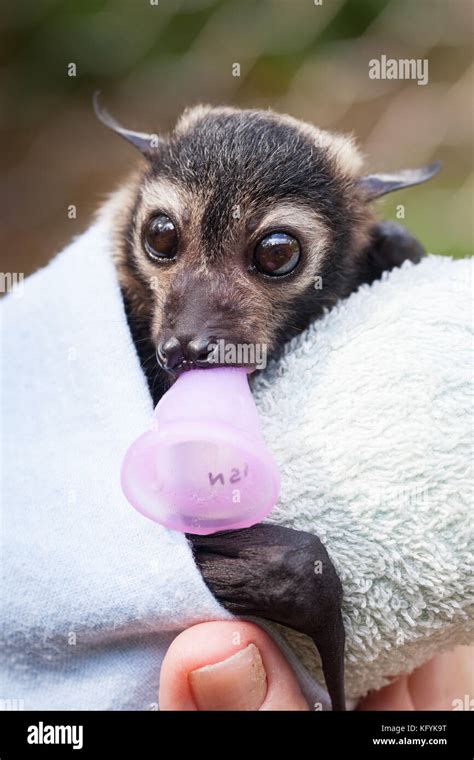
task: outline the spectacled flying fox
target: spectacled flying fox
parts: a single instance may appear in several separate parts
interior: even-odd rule
[[[439,172],[439,161],[421,169],[364,175],[362,158],[352,138],[329,132],[272,110],[242,110],[230,107],[197,106],[186,110],[168,137],[125,129],[101,106],[97,92],[93,102],[99,120],[135,146],[143,156],[140,166],[119,195],[115,215],[115,262],[130,330],[155,404],[181,371],[210,367],[209,348],[217,343],[265,345],[268,356],[276,356],[284,343],[305,329],[314,320],[364,283],[370,283],[406,260],[418,263],[425,253],[421,244],[401,226],[376,219],[373,201],[387,193],[424,182]],[[262,523],[251,528],[205,536],[190,536],[198,565],[209,588],[230,611],[241,616],[255,615],[287,625],[312,637],[318,649],[333,709],[344,709],[344,629],[341,613],[342,586],[326,550],[315,535]],[[276,582],[274,552],[279,551],[281,585]],[[317,576],[313,571],[315,560],[321,560],[325,571]]]

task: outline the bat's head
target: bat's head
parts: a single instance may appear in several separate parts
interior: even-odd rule
[[[258,366],[287,339],[304,329],[313,317],[352,291],[372,220],[371,200],[380,194],[425,180],[433,168],[416,172],[362,177],[362,159],[351,138],[323,131],[313,126],[273,112],[199,106],[186,111],[169,137],[133,132],[120,127],[96,102],[96,111],[103,122],[138,147],[147,160],[130,193],[128,208],[119,230],[123,239],[122,276],[137,315],[147,321],[160,366],[174,373],[193,366],[205,367],[228,362]]]

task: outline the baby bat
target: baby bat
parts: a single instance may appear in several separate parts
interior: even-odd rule
[[[169,136],[125,130],[101,105],[97,92],[94,101],[96,114],[103,123],[138,148],[143,157],[142,165],[122,190],[115,217],[115,261],[129,326],[155,404],[180,372],[209,366],[210,347],[217,343],[264,345],[268,356],[276,356],[284,344],[341,299],[406,260],[418,262],[425,253],[420,243],[397,223],[377,221],[372,201],[384,194],[429,180],[439,169],[439,161],[421,169],[388,174],[362,174],[362,158],[352,139],[268,110],[243,110],[227,107],[199,106],[186,110]],[[341,612],[342,587],[326,549],[316,536],[266,523],[238,531],[228,531],[204,537],[188,535],[205,582],[224,606],[239,616],[255,615],[281,623],[312,637],[319,652],[333,709],[345,708],[343,679],[344,633]],[[324,571],[318,577],[311,568],[320,560]]]

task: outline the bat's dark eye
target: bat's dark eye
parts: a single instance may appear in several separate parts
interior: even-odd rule
[[[144,231],[144,246],[146,251],[153,260],[172,259],[176,257],[178,239],[176,229],[171,219],[163,213],[150,219]]]
[[[261,240],[255,248],[254,257],[254,263],[257,270],[267,275],[278,277],[288,274],[296,267],[300,258],[301,251],[299,242],[295,238],[284,232],[274,232]]]

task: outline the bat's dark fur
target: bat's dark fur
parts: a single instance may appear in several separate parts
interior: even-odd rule
[[[422,246],[404,228],[389,222],[376,222],[370,201],[381,194],[429,179],[439,167],[391,175],[361,176],[360,156],[350,140],[271,112],[201,107],[186,112],[171,135],[166,138],[123,130],[95,101],[99,118],[141,150],[147,161],[122,194],[116,210],[116,264],[130,328],[155,404],[172,382],[172,376],[158,365],[155,356],[158,345],[168,338],[190,341],[211,336],[234,344],[262,343],[273,353],[336,302],[406,260],[418,262],[424,254]],[[315,536],[271,525],[261,526],[204,537],[189,535],[204,579],[219,600],[232,612],[242,615],[256,615],[282,623],[312,637],[320,653],[333,708],[344,709],[343,669],[344,633],[340,609],[342,595],[340,582],[325,549]],[[293,273],[279,278],[264,277],[252,265],[252,253],[259,239],[274,230],[286,231],[299,240],[303,257]],[[150,217],[159,213],[169,215],[178,230],[179,250],[174,262],[151,262],[143,248],[143,231]],[[323,561],[324,571],[320,576],[314,573],[315,560]],[[314,288],[319,276],[323,288]]]
[[[291,627],[311,637],[320,653],[327,688],[334,709],[343,710],[345,706],[343,685],[344,633],[341,612],[342,590],[341,583],[325,548],[317,537],[306,532],[268,524],[259,524],[245,530],[228,531],[209,536],[192,536],[198,565],[208,585],[217,598],[234,614],[243,616],[252,615],[268,619]]]

